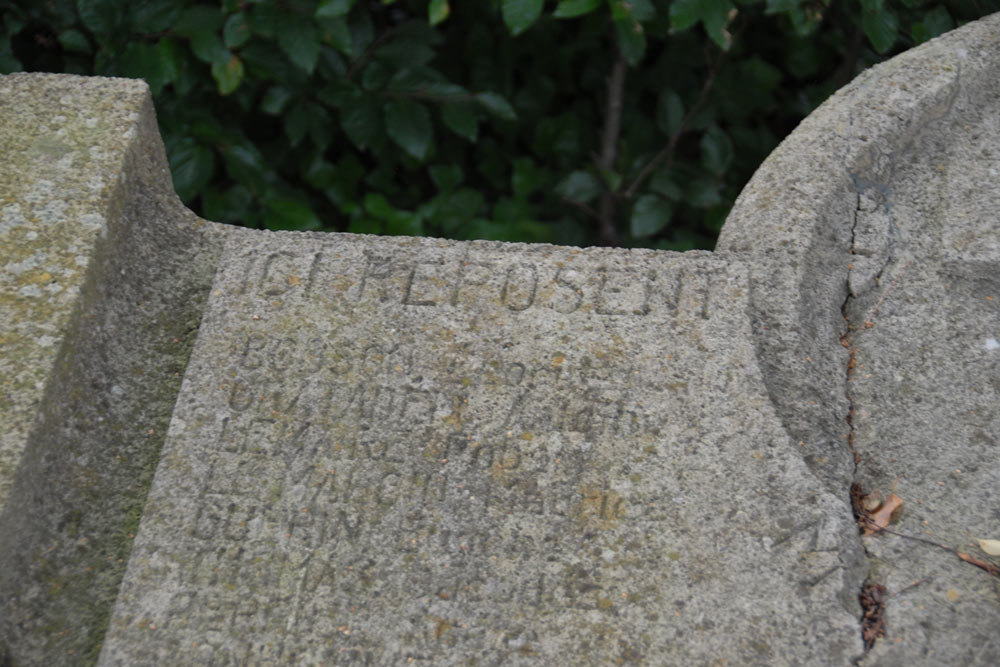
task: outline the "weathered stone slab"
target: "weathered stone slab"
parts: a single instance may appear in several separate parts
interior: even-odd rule
[[[200,221],[182,206],[173,192],[148,90],[140,81],[50,75],[0,76],[0,328],[0,664],[63,664],[96,657],[150,483],[219,250],[217,225]]]
[[[955,65],[946,105],[913,134],[909,144],[886,156],[885,165],[865,177],[879,193],[877,223],[887,241],[877,280],[850,300],[845,313],[851,324],[855,366],[850,376],[855,444],[860,454],[859,479],[866,487],[893,490],[907,502],[901,522],[894,529],[984,557],[972,538],[996,538],[1000,533],[1000,317],[1000,238],[996,204],[1000,201],[1000,92],[994,76],[1000,60],[992,46],[988,52],[952,56]],[[998,580],[946,552],[891,535],[866,540],[876,577],[898,595],[890,601],[891,640],[877,644],[864,663],[878,665],[962,663],[968,665],[1000,665]]]
[[[1000,315],[1000,229],[996,214],[1000,195],[1000,93],[998,88],[1000,17],[993,15],[867,71],[816,111],[769,159],[743,193],[723,231],[719,249],[756,255],[768,267],[786,267],[787,281],[752,280],[754,317],[779,335],[759,337],[764,375],[789,430],[796,433],[810,414],[820,415],[824,387],[829,388],[829,405],[845,406],[807,424],[806,432],[824,432],[830,446],[837,441],[837,412],[841,413],[840,436],[851,441],[859,459],[853,479],[867,491],[896,492],[905,503],[900,522],[890,529],[986,558],[971,539],[997,537],[1000,423],[997,419]],[[1000,609],[995,578],[942,549],[883,533],[864,538],[873,581],[886,586],[885,634],[861,662],[867,665],[1000,664]],[[809,310],[826,312],[826,330],[841,333],[848,364],[834,360],[819,375],[800,372],[803,360],[831,336],[817,340],[799,327]],[[815,268],[842,265],[840,288],[816,290],[833,279]],[[822,310],[806,294],[826,295]],[[838,324],[833,308],[838,294],[843,307]],[[797,303],[798,311],[781,312],[786,303]]]
[[[1000,17],[992,16],[865,73],[811,116],[768,160],[738,200],[715,253],[676,253],[246,231],[200,222],[173,195],[148,95],[141,83],[44,75],[0,77],[0,366],[4,406],[0,462],[0,665],[98,664],[752,664],[992,665],[998,663],[996,578],[942,550],[888,534],[859,538],[848,504],[851,483],[903,496],[906,510],[893,530],[972,552],[971,538],[996,538],[1000,244],[996,221]],[[885,635],[862,658],[859,592],[865,576],[886,586]]]
[[[775,417],[755,362],[748,328],[746,267],[708,255],[499,244],[241,233],[232,239],[212,293],[103,652],[101,664],[180,663],[433,664],[696,662],[770,663],[786,657],[843,663],[860,653],[854,582],[842,559],[856,532],[846,504],[815,481]]]

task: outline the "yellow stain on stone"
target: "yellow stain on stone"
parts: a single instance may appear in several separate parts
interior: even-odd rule
[[[454,626],[453,622],[443,618],[431,616],[431,618],[435,620],[436,624],[434,632],[435,640],[439,640],[444,634]]]
[[[625,499],[619,494],[612,490],[589,485],[582,485],[580,489],[581,499],[571,511],[571,516],[573,516],[583,525],[604,530],[614,528],[625,514]]]
[[[498,461],[494,461],[489,469],[489,473],[491,477],[494,481],[498,481],[504,477],[505,470],[502,464]]]

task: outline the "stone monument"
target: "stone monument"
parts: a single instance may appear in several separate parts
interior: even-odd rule
[[[253,231],[207,223],[184,209],[173,192],[148,90],[140,81],[45,75],[0,76],[0,420],[0,665],[498,664],[991,665],[1000,662],[1000,582],[973,540],[1000,537],[997,454],[1000,335],[1000,151],[1000,14],[959,29],[864,73],[817,110],[772,155],[740,196],[713,254]],[[852,506],[861,488],[897,494],[906,508],[890,528],[862,537]]]

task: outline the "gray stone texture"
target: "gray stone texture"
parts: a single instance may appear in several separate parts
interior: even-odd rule
[[[710,255],[427,240],[245,233],[232,236],[211,295],[103,652],[102,664],[192,663],[407,664],[612,664],[616,662],[773,664],[788,655],[829,656],[844,663],[860,653],[854,577],[844,575],[843,545],[858,540],[849,507],[815,480],[775,416],[758,370],[748,327],[746,267]]]
[[[814,444],[840,453],[837,436],[851,440],[859,459],[854,478],[867,491],[896,492],[905,502],[901,520],[890,529],[928,539],[988,560],[972,540],[1000,536],[1000,423],[997,418],[1000,370],[1000,105],[998,86],[1000,17],[994,14],[865,72],[818,109],[774,152],[742,194],[725,226],[718,250],[760,257],[752,264],[796,276],[776,283],[752,273],[755,330],[778,333],[758,337],[763,371],[777,409],[791,433],[810,431],[825,434]],[[883,533],[863,538],[873,578],[887,586],[886,635],[861,662],[866,665],[1000,665],[1000,587],[996,578],[935,547]],[[819,300],[823,335],[801,327],[795,313],[816,309]],[[804,361],[832,357],[819,377],[802,372]],[[844,350],[829,345],[832,332],[843,334]],[[825,449],[811,452],[811,463],[831,457]],[[824,266],[844,267],[831,275],[817,269]],[[846,407],[851,421],[836,419]]]
[[[864,73],[817,110],[768,159],[737,201],[714,254],[247,231],[202,222],[181,206],[172,190],[147,90],[141,82],[43,75],[0,77],[0,230],[0,664],[479,664],[995,665],[1000,661],[998,579],[943,550],[889,534],[860,537],[848,501],[851,483],[903,497],[905,510],[892,529],[977,555],[972,538],[1000,538],[997,396],[1000,344],[998,15],[965,27]],[[886,635],[863,654],[858,593],[868,576],[887,586]]]
[[[147,87],[139,81],[44,75],[0,76],[0,348],[0,633],[0,663],[5,653],[18,664],[69,664],[96,656],[125,564],[201,313],[221,235],[183,208],[173,191]]]

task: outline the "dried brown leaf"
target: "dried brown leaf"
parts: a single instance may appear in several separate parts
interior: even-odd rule
[[[903,500],[893,492],[876,510],[869,512],[863,524],[863,535],[872,535],[887,527],[897,518],[903,507]]]

